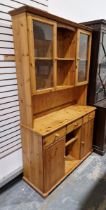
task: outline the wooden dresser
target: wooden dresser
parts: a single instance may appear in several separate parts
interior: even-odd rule
[[[28,183],[42,195],[46,196],[71,172],[92,152],[92,141],[95,112],[95,108],[86,105],[88,80],[89,76],[90,51],[91,47],[91,28],[86,27],[70,21],[61,18],[37,9],[25,6],[10,12],[12,16],[14,39],[16,62],[19,93],[21,124],[22,147],[23,151],[24,179]]]

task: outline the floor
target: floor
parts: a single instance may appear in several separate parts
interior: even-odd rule
[[[72,173],[46,198],[45,199],[43,198],[29,186],[22,180],[20,180],[9,188],[4,191],[0,194],[0,210],[106,210],[106,155],[104,156],[100,156],[94,153],[90,156]]]

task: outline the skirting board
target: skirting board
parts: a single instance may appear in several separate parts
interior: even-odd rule
[[[22,149],[20,149],[16,151],[5,157],[1,159],[0,160],[0,188],[2,187],[16,177],[21,173],[22,173],[23,168],[22,153]]]
[[[0,181],[0,188],[1,188],[9,182],[15,178],[22,173],[23,169],[21,166],[20,168],[19,168],[8,175],[2,179]]]

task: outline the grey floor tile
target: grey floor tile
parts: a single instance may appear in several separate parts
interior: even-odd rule
[[[0,210],[106,210],[106,155],[102,156],[98,155],[94,153],[86,159],[81,165],[62,182],[46,199],[43,198],[34,190],[27,184],[22,180],[19,181],[15,184],[9,188],[0,195]]]

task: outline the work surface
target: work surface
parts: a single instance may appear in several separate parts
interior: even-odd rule
[[[72,105],[65,108],[51,113],[42,117],[40,117],[34,120],[34,131],[43,136],[43,135],[47,135],[47,134],[56,130],[61,127],[66,125],[82,117],[95,110],[95,107],[87,106],[76,105]]]

